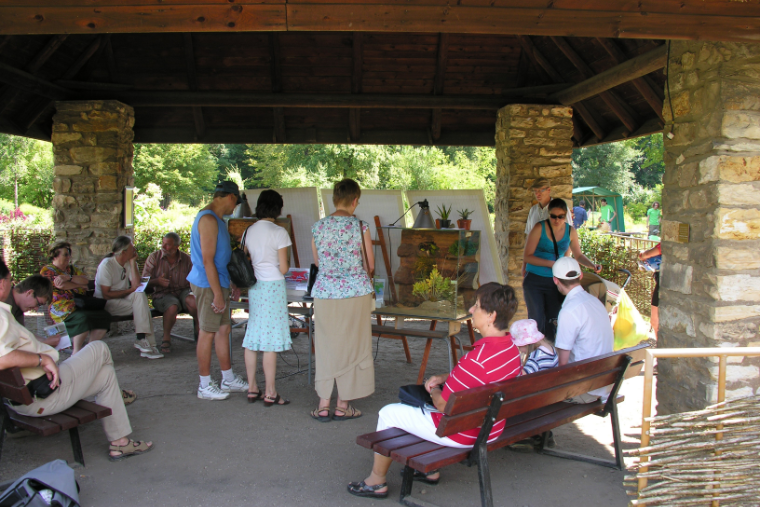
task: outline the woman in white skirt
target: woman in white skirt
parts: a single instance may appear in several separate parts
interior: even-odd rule
[[[265,190],[259,196],[255,212],[259,221],[248,228],[243,239],[246,250],[250,255],[257,282],[253,287],[249,288],[249,319],[243,345],[249,388],[247,401],[251,403],[263,398],[264,406],[286,405],[290,402],[279,395],[275,387],[277,353],[291,349],[291,341],[288,318],[286,286],[284,276],[288,270],[287,249],[292,243],[286,230],[273,222],[280,215],[283,205],[282,195],[273,190]],[[263,394],[257,385],[256,374],[258,352],[263,352],[263,366],[267,388]]]

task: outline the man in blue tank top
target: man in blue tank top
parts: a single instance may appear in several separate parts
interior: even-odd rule
[[[198,399],[217,400],[227,399],[230,392],[247,392],[249,387],[247,382],[240,376],[233,373],[231,366],[229,344],[228,340],[231,326],[228,304],[231,294],[234,300],[239,296],[239,291],[230,280],[227,268],[232,253],[229,232],[222,216],[231,214],[237,205],[242,202],[238,187],[233,181],[223,181],[216,187],[212,202],[198,213],[193,224],[191,234],[191,259],[194,266],[187,278],[196,299],[199,329],[197,347],[197,356],[200,379],[197,395]],[[210,373],[212,348],[216,349],[217,355],[223,375],[221,387],[211,380]]]

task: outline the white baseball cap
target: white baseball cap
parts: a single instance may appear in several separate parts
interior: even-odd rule
[[[553,264],[552,271],[553,276],[559,279],[570,280],[577,279],[581,274],[581,269],[579,263],[574,258],[568,257],[562,257]]]

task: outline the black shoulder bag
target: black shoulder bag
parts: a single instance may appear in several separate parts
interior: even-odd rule
[[[257,282],[252,263],[249,257],[245,252],[245,238],[248,231],[247,228],[241,240],[241,247],[235,248],[232,252],[230,260],[227,266],[228,271],[231,281],[239,288],[245,288],[254,286]]]
[[[73,296],[75,307],[79,310],[101,311],[105,310],[106,300],[104,299],[95,297],[87,294],[83,295],[68,291]],[[69,274],[73,279],[73,266],[69,266]]]
[[[424,408],[426,404],[429,405],[433,405],[433,402],[429,392],[425,389],[424,385],[414,384],[399,387],[399,399],[401,403],[415,407],[420,408],[424,414]]]

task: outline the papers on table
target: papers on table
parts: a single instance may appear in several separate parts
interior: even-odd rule
[[[142,276],[140,286],[134,291],[136,292],[144,292],[147,287],[150,277],[143,277]]]
[[[286,284],[286,289],[289,291],[306,291],[308,287],[309,275],[309,269],[297,268],[290,268],[285,276]]]
[[[58,323],[44,328],[46,338],[50,338],[60,334],[60,339],[58,344],[55,348],[56,350],[60,350],[68,348],[72,346],[72,343],[67,331],[64,323]]]

